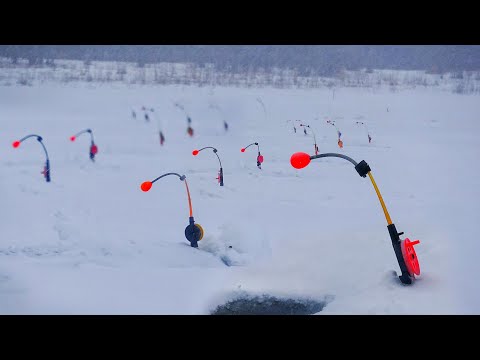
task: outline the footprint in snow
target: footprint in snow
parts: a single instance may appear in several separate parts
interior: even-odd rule
[[[215,198],[222,199],[222,197],[216,194],[212,193],[202,190],[199,191],[200,195],[204,196],[205,195],[207,197],[211,198]]]

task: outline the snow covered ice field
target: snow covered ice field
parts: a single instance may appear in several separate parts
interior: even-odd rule
[[[267,89],[69,84],[68,85],[0,86],[0,314],[206,314],[238,292],[327,300],[321,314],[480,314],[480,246],[478,240],[479,201],[480,105],[478,95],[459,95],[428,88],[398,91],[337,88],[334,101],[330,90]],[[390,273],[399,270],[378,199],[368,178],[360,178],[350,162],[333,158],[314,160],[306,169],[296,170],[290,164],[290,156],[299,150],[313,154],[313,138],[293,131],[288,119],[301,119],[315,128],[320,152],[338,152],[369,163],[396,228],[412,240],[422,241],[416,248],[422,274],[412,286],[402,286]],[[184,185],[174,176],[159,180],[147,194],[140,190],[140,184],[170,171],[186,175],[191,192],[195,221],[203,226],[206,235],[197,249],[191,248],[183,233],[188,221],[188,205]],[[12,142],[28,134],[41,134],[50,156],[52,183],[46,183],[42,175],[44,154],[36,139],[29,139],[14,150]],[[99,151],[94,164],[88,157],[89,138],[86,134],[72,143],[68,137],[88,127],[93,130]],[[192,150],[207,146],[215,146],[223,163],[225,187],[217,186],[218,161],[210,149],[192,157]],[[181,101],[191,116],[195,137],[187,137],[185,116],[172,102]],[[260,171],[256,166],[256,146],[241,154],[240,149],[257,140],[265,160]],[[326,115],[335,120],[342,133],[344,149],[337,147],[335,129],[324,122]],[[156,108],[151,123],[146,123],[139,109],[143,105]],[[230,131],[224,132],[221,114],[208,106],[212,103],[223,109]],[[166,146],[159,146],[157,122],[162,120]],[[365,130],[354,123],[359,120],[367,122],[373,141],[369,145]],[[259,96],[267,108],[266,116],[257,100]],[[137,109],[137,119],[132,119],[131,110]]]

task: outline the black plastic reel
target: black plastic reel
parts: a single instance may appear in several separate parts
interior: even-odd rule
[[[185,229],[185,236],[187,240],[191,243],[191,247],[198,247],[198,241],[202,240],[204,235],[204,231],[200,224],[195,224],[193,218],[190,218],[190,223]]]
[[[400,268],[402,275],[398,276],[401,282],[406,285],[409,285],[413,283],[415,279],[415,275],[409,271],[402,252],[402,242],[405,240],[401,240],[400,237],[404,232],[398,233],[394,224],[392,224],[387,226],[388,231],[391,238],[393,248]]]

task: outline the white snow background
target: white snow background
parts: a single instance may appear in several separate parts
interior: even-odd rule
[[[72,85],[5,86],[0,88],[0,314],[207,314],[237,291],[280,296],[330,299],[321,314],[480,314],[479,206],[480,104],[478,95],[459,95],[426,87],[400,91],[336,88],[334,101],[330,90],[220,88],[176,86]],[[316,130],[320,152],[338,152],[369,164],[396,227],[410,239],[422,241],[416,248],[422,274],[412,286],[402,286],[390,273],[399,270],[378,199],[368,178],[360,178],[350,162],[334,158],[314,160],[306,169],[296,170],[290,164],[290,156],[297,151],[313,152],[312,137],[294,133],[288,119],[302,119]],[[147,194],[140,190],[140,184],[170,171],[187,175],[195,220],[204,227],[205,236],[197,249],[191,248],[183,233],[188,221],[188,206],[184,184],[175,177],[160,179]],[[35,139],[29,139],[14,150],[11,142],[31,133],[41,135],[50,155],[52,183],[46,183],[41,174],[45,154]],[[88,157],[89,138],[87,133],[72,143],[68,137],[86,128],[92,128],[99,151],[94,164]],[[223,163],[225,187],[217,186],[218,161],[210,149],[192,157],[192,150],[206,146],[215,146]],[[191,115],[195,137],[187,137],[185,115],[172,104],[179,100]],[[257,140],[265,160],[260,171],[256,166],[256,146],[241,154],[240,149]],[[344,148],[338,149],[335,130],[325,122],[326,117],[334,119],[343,134]],[[144,122],[141,105],[155,108],[151,123]],[[225,134],[221,113],[208,106],[213,103],[221,108],[231,128]],[[369,145],[365,130],[354,123],[358,120],[367,122],[373,141]],[[163,122],[166,146],[159,146],[158,123]],[[260,97],[267,108],[267,116],[256,99]],[[137,120],[131,117],[132,108],[137,110]]]

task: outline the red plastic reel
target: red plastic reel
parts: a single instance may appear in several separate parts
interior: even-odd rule
[[[263,163],[264,159],[263,155],[258,156],[258,159],[257,159],[259,163]]]
[[[411,276],[413,276],[413,274],[420,275],[420,267],[416,253],[414,248],[414,244],[415,245],[420,243],[419,239],[412,242],[407,238],[401,241],[401,248],[403,257],[408,271]]]
[[[93,145],[92,145],[90,150],[93,155],[94,153],[94,155],[98,153],[98,148],[95,144]]]

